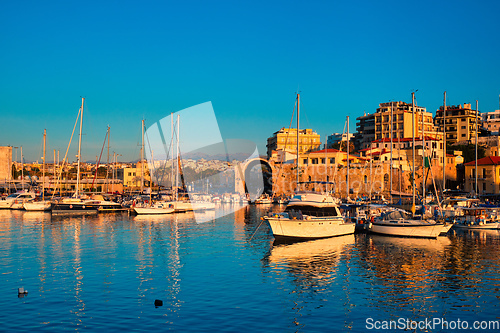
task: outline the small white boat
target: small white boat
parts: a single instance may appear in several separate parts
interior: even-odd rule
[[[272,202],[271,197],[270,199],[268,195],[262,195],[262,196],[256,199],[254,203],[257,204],[271,204]]]
[[[51,202],[46,200],[42,201],[37,201],[25,202],[23,205],[24,209],[27,211],[49,211],[51,208]]]
[[[134,210],[137,214],[142,215],[148,215],[167,214],[174,213],[175,209],[168,204],[169,203],[161,202],[157,202],[151,206],[139,207],[138,206],[134,207]]]
[[[5,198],[0,199],[0,209],[23,209],[23,205],[24,203],[33,201],[36,197],[35,193],[31,192],[22,191],[10,195]]]

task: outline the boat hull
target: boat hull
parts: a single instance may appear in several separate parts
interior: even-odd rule
[[[25,202],[23,206],[26,211],[47,211],[51,209],[51,202],[49,201],[39,201],[35,202]]]
[[[52,203],[51,207],[51,211],[53,215],[75,215],[98,214],[98,207],[82,203],[74,202],[76,203]]]
[[[430,238],[436,238],[443,232],[444,224],[442,223],[389,223],[383,222],[381,223],[373,222],[370,228],[370,232],[378,234],[381,234],[393,236],[407,237]]]
[[[467,229],[486,230],[493,230],[500,229],[500,223],[494,222],[490,222],[492,223],[477,224],[473,224],[469,225],[457,223],[456,225],[455,223],[455,228]]]
[[[139,215],[154,215],[167,214],[174,213],[175,210],[172,208],[167,208],[169,207],[164,208],[146,207],[134,207],[134,211]]]
[[[323,218],[301,219],[303,220],[275,217],[269,217],[265,218],[271,227],[274,237],[278,239],[315,239],[332,237],[344,235],[353,234],[355,230],[355,223],[344,223],[343,217]]]

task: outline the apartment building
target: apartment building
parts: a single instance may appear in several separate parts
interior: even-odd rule
[[[467,144],[471,142],[471,140],[475,140],[476,132],[476,123],[480,116],[477,111],[472,109],[470,103],[465,103],[463,104],[447,106],[446,109],[446,113],[444,114],[442,105],[436,112],[436,116],[434,118],[434,123],[442,133],[446,126],[446,140],[448,144],[457,143]],[[444,117],[446,122],[445,127],[443,122]]]
[[[283,128],[273,134],[273,136],[267,139],[267,155],[268,159],[272,157],[274,151],[284,151],[292,153],[296,153],[297,147],[297,128]],[[299,153],[306,153],[318,149],[321,144],[320,135],[311,129],[299,130]]]

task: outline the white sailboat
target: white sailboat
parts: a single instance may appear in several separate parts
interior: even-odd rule
[[[328,193],[302,192],[298,192],[299,182],[299,124],[300,94],[297,94],[297,154],[296,158],[297,180],[297,190],[295,195],[288,204],[284,212],[263,217],[268,223],[272,231],[273,235],[276,239],[312,239],[325,238],[350,234],[353,234],[355,230],[355,223],[346,223],[345,219],[341,214],[335,199]]]
[[[412,92],[412,117],[413,151],[413,194],[412,196],[413,202],[411,215],[403,211],[398,211],[390,212],[379,217],[372,222],[370,228],[370,232],[394,236],[433,238],[437,238],[444,230],[448,231],[451,226],[445,226],[444,223],[437,223],[433,220],[424,220],[422,216],[420,219],[415,218],[415,113],[414,92]]]

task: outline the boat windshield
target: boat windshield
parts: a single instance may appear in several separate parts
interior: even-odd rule
[[[13,193],[15,194],[10,194],[10,195],[6,197],[8,198],[15,198],[19,196],[19,194],[17,193]]]

